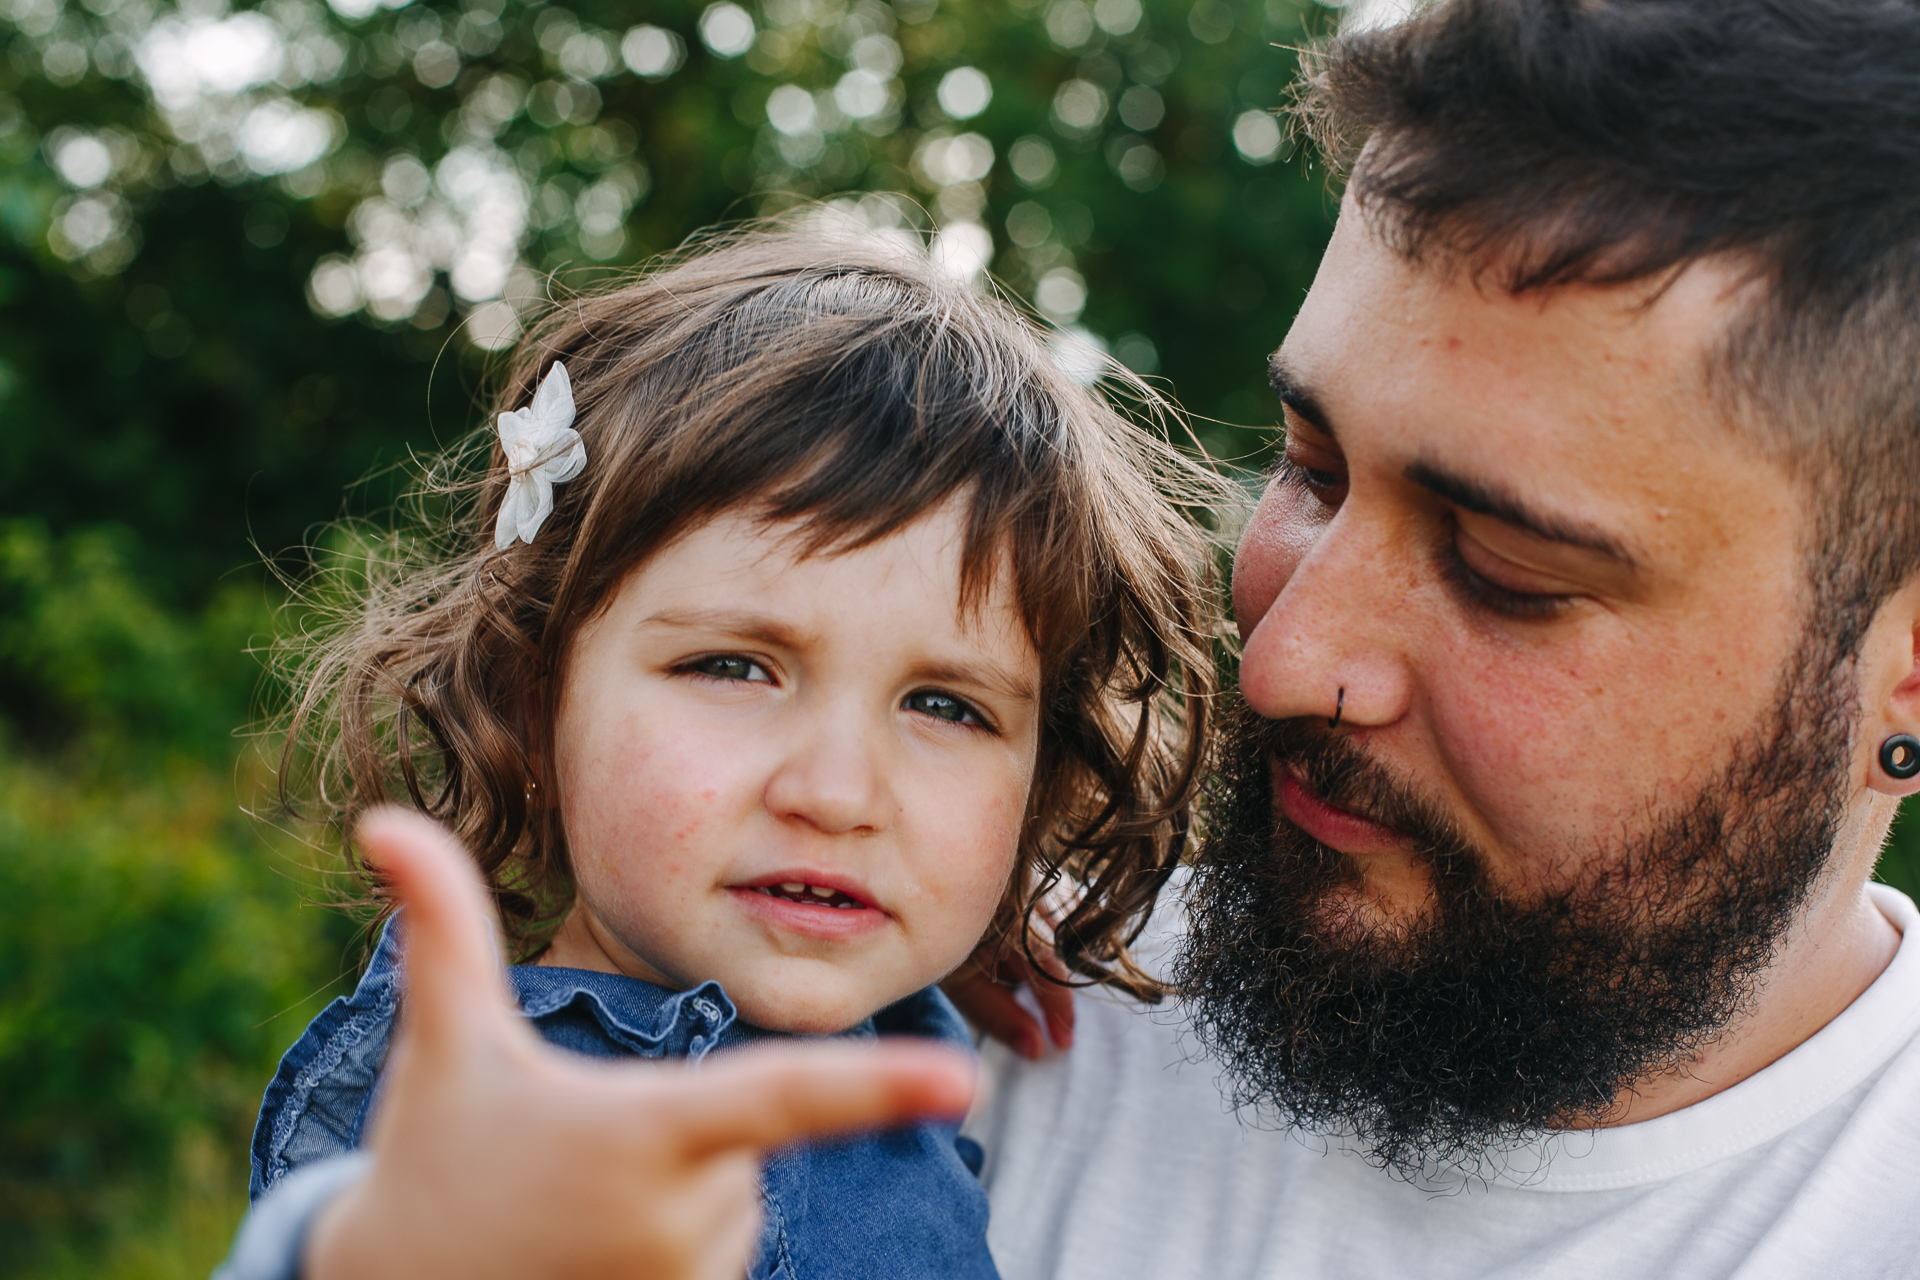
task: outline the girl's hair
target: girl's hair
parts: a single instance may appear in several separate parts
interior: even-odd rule
[[[588,462],[579,477],[554,489],[554,510],[533,542],[496,551],[493,528],[508,472],[496,442],[478,474],[476,446],[449,452],[428,475],[456,513],[436,549],[372,577],[342,622],[302,646],[297,700],[282,761],[281,798],[292,810],[302,789],[344,830],[367,808],[398,799],[442,820],[460,836],[489,880],[515,956],[535,954],[572,900],[566,836],[550,783],[550,731],[571,640],[628,574],[683,533],[727,510],[753,506],[769,522],[796,522],[805,553],[832,554],[883,539],[955,495],[966,503],[962,605],[973,608],[1003,572],[1041,662],[1040,750],[1014,876],[993,927],[1029,949],[1044,900],[1054,949],[1072,971],[1147,996],[1156,989],[1126,954],[1184,846],[1216,693],[1213,645],[1219,633],[1211,542],[1192,517],[1232,501],[1232,487],[1132,422],[1060,370],[1035,327],[1005,305],[939,273],[921,252],[883,237],[836,232],[817,215],[807,224],[765,225],[712,238],[639,278],[557,304],[519,345],[494,411],[523,407],[554,360],[567,362]],[[1147,388],[1112,370],[1153,412],[1167,412]]]

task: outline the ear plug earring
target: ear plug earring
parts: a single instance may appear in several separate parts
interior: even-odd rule
[[[1883,743],[1879,752],[1879,762],[1884,772],[1893,779],[1903,781],[1911,779],[1920,773],[1920,738],[1904,733],[1890,736]]]

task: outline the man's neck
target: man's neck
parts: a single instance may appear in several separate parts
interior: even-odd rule
[[[1900,933],[1870,900],[1863,877],[1847,876],[1804,914],[1761,977],[1751,1006],[1728,1030],[1692,1061],[1641,1083],[1623,1094],[1608,1127],[1650,1120],[1700,1102],[1756,1074],[1810,1038],[1859,997],[1887,967],[1901,943]]]

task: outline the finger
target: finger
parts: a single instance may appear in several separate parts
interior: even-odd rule
[[[1053,1045],[1061,1049],[1070,1048],[1073,1042],[1075,1019],[1074,989],[1042,980],[1032,984],[1031,989],[1045,1019],[1047,1034]]]
[[[1072,976],[1050,948],[1038,947],[1034,957],[1044,974],[1060,981],[1048,981],[1046,976],[1038,977],[1029,976],[1030,987],[1045,1019],[1049,1038],[1056,1047],[1063,1049],[1072,1047],[1075,1019],[1074,987],[1065,984]]]
[[[931,1044],[892,1043],[875,1046],[812,1043],[767,1046],[712,1060],[675,1090],[670,1113],[648,1122],[668,1129],[688,1156],[695,1159],[731,1149],[765,1150],[797,1141],[965,1113],[973,1095],[974,1071],[971,1062],[958,1052]]]
[[[518,1027],[495,948],[492,906],[475,868],[457,840],[440,823],[395,807],[371,811],[357,826],[356,837],[372,864],[384,874],[404,911],[406,991],[404,1016],[414,1035],[431,1045],[466,1039],[481,1025]]]
[[[1018,1002],[1011,989],[976,969],[968,969],[954,975],[940,985],[973,1025],[990,1037],[1005,1044],[1022,1057],[1035,1060],[1044,1053],[1045,1042],[1040,1025],[1026,1008]]]

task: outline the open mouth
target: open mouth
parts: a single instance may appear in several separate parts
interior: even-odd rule
[[[839,890],[826,886],[812,885],[796,882],[785,882],[759,887],[753,891],[766,895],[812,906],[837,909],[865,909],[866,904]]]

